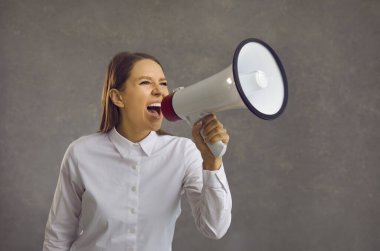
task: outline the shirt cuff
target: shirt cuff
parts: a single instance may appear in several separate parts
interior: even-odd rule
[[[203,184],[208,187],[215,188],[225,188],[227,183],[227,180],[225,172],[223,162],[219,170],[212,171],[208,170],[203,170]]]

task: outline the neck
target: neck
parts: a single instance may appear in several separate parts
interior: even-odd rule
[[[142,140],[147,136],[149,135],[150,131],[146,130],[139,130],[125,124],[121,122],[116,128],[119,134],[126,138],[130,141],[134,143],[138,142]]]

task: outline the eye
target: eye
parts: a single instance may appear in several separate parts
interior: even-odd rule
[[[160,85],[165,86],[167,86],[167,82],[161,82]]]
[[[143,81],[139,84],[142,85],[146,85],[151,83],[148,81]]]

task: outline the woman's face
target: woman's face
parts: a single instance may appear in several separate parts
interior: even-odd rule
[[[124,90],[119,93],[122,95],[124,106],[121,110],[122,118],[127,126],[134,129],[132,130],[156,131],[160,129],[162,124],[163,116],[160,108],[162,99],[169,94],[167,86],[167,81],[160,65],[154,61],[149,59],[142,59],[135,63],[130,73],[130,76],[126,82]]]

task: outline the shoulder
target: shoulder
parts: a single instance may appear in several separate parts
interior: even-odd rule
[[[195,145],[191,139],[185,137],[168,135],[158,135],[158,145],[163,146],[176,146],[187,147],[191,147],[192,145],[196,146]]]
[[[82,136],[76,139],[70,143],[67,149],[66,154],[71,154],[69,155],[77,156],[84,152],[93,150],[94,149],[99,148],[104,145],[104,143],[109,141],[108,139],[108,135],[105,133],[98,133],[100,132]]]
[[[155,150],[158,151],[165,150],[165,152],[169,152],[174,155],[180,154],[181,155],[185,157],[191,155],[195,154],[198,155],[199,153],[198,149],[196,147],[195,143],[190,139],[185,137],[166,135],[159,135],[158,138],[157,142],[155,146]]]

